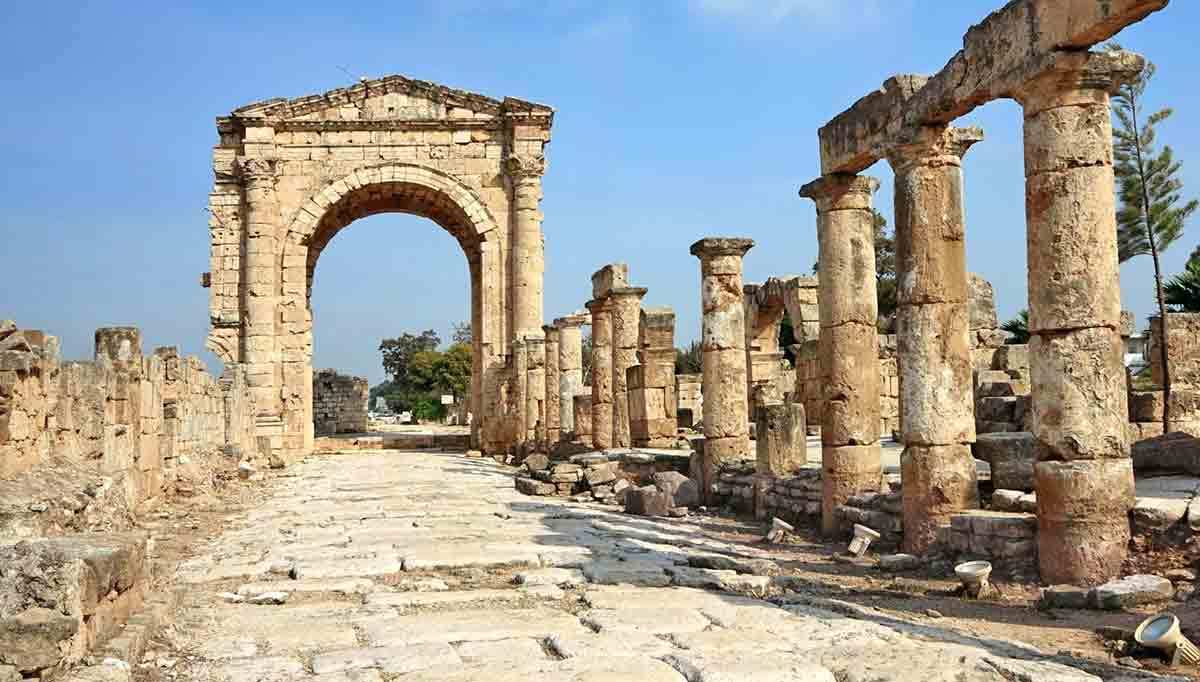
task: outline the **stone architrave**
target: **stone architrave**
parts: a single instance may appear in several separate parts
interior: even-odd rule
[[[904,535],[904,552],[920,555],[936,542],[938,527],[949,523],[951,514],[978,506],[978,488],[970,444],[975,440],[968,274],[966,268],[965,229],[961,159],[969,147],[984,138],[981,130],[928,127],[894,148],[888,157],[895,174],[895,207],[897,258],[897,337],[901,421]]]
[[[880,369],[878,359],[877,310],[872,195],[878,186],[876,179],[853,175],[830,175],[803,186],[799,194],[816,202],[820,269],[819,306],[820,310],[819,371],[825,382],[822,429],[822,531],[833,535],[840,527],[834,510],[855,494],[878,491],[883,476],[879,440],[880,418]]]
[[[613,397],[612,390],[612,335],[611,312],[607,298],[590,300],[586,305],[591,314],[592,340],[591,351],[591,416],[590,425],[592,447],[599,450],[612,448]]]
[[[1074,52],[1056,54],[1048,68],[1014,94],[1024,109],[1031,394],[1039,526],[1038,539],[1041,576],[1046,583],[1098,584],[1117,576],[1126,555],[1130,531],[1127,513],[1133,502],[1133,478],[1126,433],[1128,418],[1126,383],[1119,326],[1121,318],[1116,231],[1110,93],[1140,72],[1145,62],[1140,56],[1124,52]]]
[[[612,446],[616,448],[626,448],[631,445],[630,428],[629,393],[627,383],[627,371],[637,363],[638,333],[642,300],[648,289],[635,287],[613,288],[609,294],[612,320],[612,365],[613,423]]]
[[[675,372],[675,353],[674,340],[675,314],[670,307],[643,308],[640,317],[638,340],[638,364],[628,369],[631,443],[635,447],[666,448],[674,445],[678,426]]]
[[[559,328],[551,325],[543,326],[545,337],[545,384],[544,393],[545,417],[543,441],[548,449],[560,440],[561,426],[560,361],[561,357],[560,348],[561,337]]]
[[[703,394],[704,400],[703,430],[705,443],[701,464],[701,485],[703,499],[711,499],[716,478],[722,463],[747,457],[750,453],[745,346],[745,312],[743,302],[743,257],[754,244],[753,239],[714,237],[699,240],[690,247],[691,254],[699,258],[701,265],[702,339]]]
[[[559,331],[559,377],[560,413],[560,432],[563,439],[576,432],[574,402],[575,396],[580,393],[584,386],[582,370],[582,326],[589,323],[589,318],[586,313],[578,313],[556,319],[554,325]],[[590,415],[588,432],[590,432]]]

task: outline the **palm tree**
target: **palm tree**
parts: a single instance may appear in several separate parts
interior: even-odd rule
[[[1012,336],[1005,343],[1012,344],[1024,344],[1028,343],[1030,336],[1028,327],[1029,317],[1029,313],[1027,309],[1023,309],[1013,318],[1005,322],[1001,325],[1001,329],[1007,332]]]
[[[1164,286],[1165,301],[1174,311],[1185,312],[1200,312],[1200,249],[1197,249],[1187,263],[1184,271],[1170,279]]]
[[[1182,182],[1177,176],[1182,164],[1174,160],[1171,146],[1166,146],[1156,155],[1154,150],[1156,133],[1155,127],[1174,113],[1167,107],[1146,117],[1143,96],[1157,68],[1147,61],[1141,73],[1130,82],[1121,86],[1112,101],[1112,109],[1118,123],[1114,128],[1114,171],[1117,183],[1117,196],[1120,205],[1117,212],[1119,261],[1123,262],[1140,255],[1148,255],[1152,258],[1155,274],[1156,296],[1161,321],[1158,344],[1160,348],[1164,397],[1163,423],[1166,429],[1170,413],[1171,376],[1167,352],[1168,320],[1160,256],[1182,234],[1186,220],[1200,205],[1195,199],[1180,205]],[[1120,45],[1110,44],[1107,49],[1120,50]]]

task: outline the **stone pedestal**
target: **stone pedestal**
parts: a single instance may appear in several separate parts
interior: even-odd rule
[[[613,289],[610,293],[612,316],[612,385],[613,423],[612,446],[625,449],[631,445],[629,399],[627,383],[627,371],[637,363],[638,332],[641,300],[647,292],[646,288],[622,287]]]
[[[820,314],[820,374],[826,380],[822,407],[823,481],[822,530],[829,535],[835,533],[840,525],[833,511],[853,494],[878,491],[882,476],[879,443],[880,407],[880,378],[878,356],[877,312],[872,195],[879,183],[871,177],[849,175],[829,175],[802,187],[800,194],[817,202],[820,275],[819,302]]]
[[[693,244],[689,252],[701,261],[701,297],[703,317],[702,331],[704,416],[703,429],[706,441],[701,468],[703,498],[711,499],[717,472],[722,462],[746,457],[750,451],[747,405],[747,371],[745,353],[745,328],[742,271],[744,254],[755,244],[751,239],[729,238],[705,238]]]
[[[1132,471],[1126,439],[1127,399],[1120,333],[1120,298],[1116,234],[1110,93],[1140,72],[1144,62],[1139,56],[1121,52],[1058,54],[1047,70],[1015,93],[1024,110],[1032,429],[1035,439],[1035,480],[1039,511],[1039,560],[1043,582],[1087,585],[1103,582],[1117,575],[1126,555],[1129,532],[1127,512],[1132,502]]]
[[[795,402],[757,406],[755,417],[756,432],[757,474],[778,477],[792,476],[799,469],[804,467],[807,461],[807,439],[804,406]]]
[[[937,541],[937,527],[948,524],[951,514],[978,506],[978,490],[970,445],[975,439],[968,275],[966,268],[965,229],[961,160],[966,151],[983,137],[981,129],[922,128],[891,150],[888,158],[895,172],[895,204],[897,259],[897,351],[900,382],[900,433],[906,449],[902,458],[904,529],[903,551],[920,555]]]

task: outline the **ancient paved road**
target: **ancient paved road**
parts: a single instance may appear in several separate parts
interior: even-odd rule
[[[753,558],[752,551],[703,535],[694,524],[633,518],[618,513],[524,497],[513,490],[511,476],[494,463],[447,454],[383,452],[311,458],[289,470],[265,504],[239,516],[206,553],[181,567],[179,579],[190,584],[177,619],[176,644],[187,667],[181,678],[200,681],[435,681],[738,682],[919,680],[960,682],[1017,680],[1068,681],[1099,679],[1028,655],[1008,644],[975,640],[921,626],[857,619],[807,604],[778,606],[756,598],[669,584],[726,584],[754,593],[767,578],[683,567],[692,556],[722,554]],[[230,591],[251,599],[271,590],[290,593],[284,604],[237,603]]]

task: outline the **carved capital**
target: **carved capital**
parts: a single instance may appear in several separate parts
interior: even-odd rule
[[[505,167],[509,176],[518,181],[531,179],[536,180],[544,174],[546,167],[546,160],[543,155],[529,156],[510,154],[505,161]]]
[[[800,189],[800,197],[811,199],[817,204],[818,212],[854,209],[871,210],[872,196],[879,186],[878,180],[872,177],[853,174],[839,174],[826,175],[805,185]]]
[[[1018,87],[1012,95],[1026,109],[1026,115],[1061,106],[1069,106],[1089,102],[1095,99],[1095,92],[1114,94],[1121,86],[1133,81],[1145,68],[1145,58],[1135,53],[1126,51],[1103,51],[1099,52],[1055,52],[1044,60],[1044,66],[1022,86]]]
[[[893,146],[888,151],[887,158],[893,169],[899,171],[912,166],[958,166],[966,152],[976,143],[984,139],[983,131],[980,127],[958,128],[935,126],[922,126],[922,127],[905,131],[898,135]]]
[[[275,163],[273,160],[257,158],[238,157],[235,167],[237,174],[249,182],[273,181],[275,176]]]

